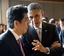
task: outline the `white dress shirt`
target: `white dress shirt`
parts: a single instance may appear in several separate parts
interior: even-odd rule
[[[42,36],[42,22],[39,27],[35,27],[34,25],[34,27],[39,37],[39,38],[41,42]]]
[[[17,35],[13,30],[14,29],[9,28],[9,29],[14,36],[16,40],[17,40],[21,37]]]
[[[14,36],[18,43],[18,41],[21,41],[18,39],[21,37],[17,35],[13,30],[14,29],[9,28],[9,29]],[[23,55],[24,56],[25,56],[25,54],[21,43],[18,44],[21,45],[20,48]]]

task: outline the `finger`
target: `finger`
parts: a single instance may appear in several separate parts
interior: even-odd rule
[[[58,43],[60,41],[56,41],[53,43]]]
[[[40,46],[40,43],[36,43],[32,42],[32,45],[38,47]]]
[[[35,46],[38,44],[33,42],[31,43],[34,47]]]
[[[33,42],[39,43],[39,41],[37,40],[33,40]]]
[[[32,50],[36,51],[38,49],[35,47],[33,47]]]
[[[38,47],[34,47],[33,46],[32,50],[36,51],[40,49]]]

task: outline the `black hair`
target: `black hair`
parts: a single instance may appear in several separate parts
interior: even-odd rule
[[[63,22],[64,22],[64,18],[60,18],[59,20]]]
[[[17,5],[10,7],[7,11],[6,16],[8,21],[8,25],[11,29],[12,28],[14,27],[14,21],[16,20],[20,22],[21,22],[24,16],[24,14],[28,12],[26,7],[23,5]]]

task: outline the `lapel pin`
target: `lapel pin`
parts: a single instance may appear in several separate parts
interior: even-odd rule
[[[47,30],[44,31],[47,32]]]

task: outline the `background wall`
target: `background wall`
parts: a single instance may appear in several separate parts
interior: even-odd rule
[[[33,2],[37,2],[41,4],[42,8],[43,11],[44,9],[45,15],[45,16],[49,18],[49,19],[52,18],[58,19],[62,17],[64,17],[64,2],[57,2],[47,1],[37,0],[31,1],[33,0],[0,0],[0,9],[1,7],[0,12],[0,22],[5,23],[3,24],[7,24],[6,19],[6,10],[11,6],[19,4],[23,4],[27,6],[29,3]],[[61,1],[63,0],[59,0]]]
[[[30,1],[25,0],[27,1],[23,0],[24,1],[18,0],[14,0],[16,1],[10,0],[10,4],[8,5],[12,6],[18,4],[22,4],[27,5],[31,2],[37,2],[41,4],[42,8],[43,11],[44,9],[45,15],[45,16],[49,18],[49,19],[52,18],[58,19],[62,17],[64,17],[64,2],[55,2],[47,1],[43,1],[39,0],[41,1],[35,1],[37,0],[33,1],[28,0]]]
[[[0,24],[1,22],[1,17],[2,19],[1,14],[1,0],[0,1]]]
[[[6,12],[9,7],[9,0],[0,0],[0,23],[8,24],[7,23],[6,16]]]

